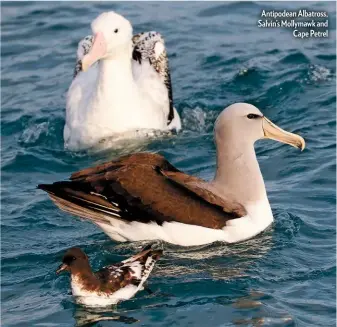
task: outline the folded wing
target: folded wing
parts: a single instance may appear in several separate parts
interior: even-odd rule
[[[165,91],[167,94],[169,105],[167,113],[167,126],[171,123],[174,117],[173,97],[169,64],[168,58],[163,37],[157,31],[151,31],[149,32],[140,33],[133,36],[133,41],[134,47],[132,56],[134,60],[133,69],[134,75],[139,84],[145,86],[142,88],[149,90],[153,89],[153,82],[151,78],[151,68],[159,75],[165,86]],[[158,92],[158,96],[162,98],[164,97]]]
[[[110,291],[116,291],[125,287],[129,285],[133,285],[136,287],[135,291],[141,290],[144,284],[148,278],[156,262],[162,254],[162,250],[154,250],[150,248],[147,248],[142,251],[134,256],[121,262],[117,264],[108,266],[103,268],[95,273],[96,277],[100,280],[103,288]]]
[[[180,172],[161,156],[157,154],[145,153],[139,153],[124,157],[119,160],[106,163],[93,168],[85,169],[72,175],[70,181],[57,182],[53,184],[44,184],[37,186],[46,191],[54,202],[63,210],[94,222],[110,224],[110,219],[118,219],[131,222],[136,221],[145,223],[154,222],[160,225],[166,222],[177,222],[211,228],[219,229],[226,225],[226,221],[244,216],[246,212],[242,206],[231,199],[218,196],[203,185],[204,181]]]

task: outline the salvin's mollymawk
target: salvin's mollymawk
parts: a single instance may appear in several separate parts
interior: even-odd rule
[[[57,273],[64,271],[69,271],[71,275],[71,283],[72,293],[75,297],[77,302],[89,306],[106,306],[116,304],[121,301],[127,300],[133,297],[138,291],[143,289],[145,281],[147,280],[156,262],[162,254],[162,250],[152,250],[149,245],[139,253],[121,262],[111,265],[105,267],[96,272],[92,271],[87,255],[79,248],[72,248],[67,251],[64,256],[62,262],[57,271]]]
[[[115,135],[133,135],[129,132],[140,130],[159,130],[163,131],[178,130],[182,127],[179,115],[173,105],[173,101],[171,81],[168,59],[163,38],[159,33],[154,31],[133,35],[131,23],[123,17],[113,12],[106,12],[97,17],[91,24],[93,36],[90,35],[81,40],[78,46],[74,78],[68,91],[66,109],[66,121],[64,129],[64,138],[65,146],[71,150],[79,150],[94,146],[103,139]]]
[[[236,242],[248,239],[260,233],[272,223],[273,216],[267,196],[264,182],[255,153],[254,144],[258,139],[268,138],[282,142],[304,150],[305,142],[301,136],[285,131],[271,122],[255,107],[249,104],[237,103],[226,108],[219,116],[215,124],[215,139],[217,151],[217,167],[214,179],[208,182],[181,172],[158,154],[144,153],[132,154],[110,162],[72,174],[71,181],[63,181],[48,185],[38,185],[41,189],[45,190],[58,207],[72,214],[88,219],[103,229],[106,234],[116,241],[132,241],[160,239],[170,243],[185,246],[207,244],[215,241]]]

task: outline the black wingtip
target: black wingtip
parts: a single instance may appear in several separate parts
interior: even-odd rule
[[[149,250],[153,247],[151,246],[155,243],[151,243],[147,245],[141,250],[141,252]]]
[[[47,192],[48,193],[53,193],[53,184],[39,184],[38,186],[37,184],[37,189],[40,189]]]
[[[155,246],[158,246],[158,242],[154,242],[147,244],[141,251],[141,252],[145,251],[150,250],[150,249],[155,250]]]
[[[139,252],[140,257],[138,257],[138,260],[145,260],[149,257],[150,257],[154,260],[158,260],[163,254],[163,250],[161,249],[157,249],[152,246],[157,245],[159,244],[156,242],[154,242],[147,245],[143,248],[141,252]],[[137,255],[136,256],[137,258]],[[143,259],[140,259],[141,258]]]

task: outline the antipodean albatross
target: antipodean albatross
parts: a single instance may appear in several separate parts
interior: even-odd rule
[[[139,153],[123,157],[116,161],[109,162],[71,174],[71,181],[63,181],[48,185],[39,185],[40,188],[46,191],[60,209],[89,220],[99,226],[112,239],[118,241],[132,241],[160,239],[170,243],[185,246],[207,244],[215,241],[236,242],[248,239],[260,233],[272,223],[273,216],[267,196],[264,182],[255,153],[254,144],[257,140],[267,138],[282,142],[304,150],[305,142],[301,136],[284,131],[269,120],[254,106],[246,103],[237,103],[226,108],[220,115],[215,124],[215,139],[217,150],[217,167],[214,179],[208,182],[181,172],[158,154]]]
[[[67,93],[66,116],[66,121],[64,129],[64,139],[66,148],[73,150],[80,150],[89,148],[96,145],[104,139],[116,136],[127,139],[135,135],[142,136],[153,130],[162,131],[181,130],[181,123],[179,115],[173,105],[173,99],[168,58],[163,37],[157,32],[153,31],[134,35],[131,23],[124,17],[114,12],[105,12],[98,16],[91,24],[93,35],[88,36],[81,40],[78,46],[74,78]]]

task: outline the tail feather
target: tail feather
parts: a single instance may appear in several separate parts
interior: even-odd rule
[[[146,260],[142,262],[139,260],[142,265],[142,270],[140,279],[138,280],[137,291],[143,289],[144,285],[155,265],[158,259],[159,259],[163,252],[162,250],[153,250],[151,249],[144,252],[143,251],[143,255],[140,259]]]
[[[80,190],[80,186],[76,189],[73,181],[70,188],[70,182],[58,182],[51,184],[41,184],[37,187],[47,192],[53,202],[62,210],[73,215],[85,218],[95,223],[103,223],[110,224],[109,217],[117,219],[121,219],[120,210],[117,205],[114,205],[102,196],[93,192],[84,192]]]
[[[145,283],[154,267],[155,264],[162,254],[162,250],[152,250],[150,255],[148,256],[146,261],[141,275],[141,279],[139,284],[137,290],[139,290],[143,288],[143,284]]]
[[[132,282],[137,287],[137,291],[144,289],[144,284],[148,278],[155,264],[162,254],[164,252],[161,250],[155,250],[151,248],[153,244],[148,244],[142,251],[135,255],[123,261],[122,262],[124,267],[130,267],[133,271],[138,270],[138,272]]]
[[[153,243],[150,243],[143,248],[142,251],[127,259],[121,262],[125,263],[129,263],[133,262],[138,261],[143,264],[145,264],[147,259],[151,256],[154,255],[158,255],[158,258],[155,260],[158,260],[160,256],[161,256],[163,251],[161,250],[156,250],[152,249]]]

